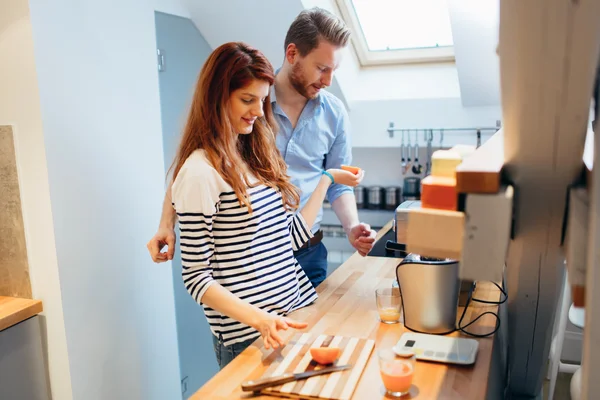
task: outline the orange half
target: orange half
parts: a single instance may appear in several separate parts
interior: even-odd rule
[[[316,347],[314,348],[310,348],[310,353],[312,357],[317,363],[326,365],[327,364],[331,364],[335,362],[339,356],[341,351],[340,348],[334,347]]]

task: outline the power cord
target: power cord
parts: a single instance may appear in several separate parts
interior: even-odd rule
[[[505,297],[499,301],[490,301],[478,299],[472,297],[473,291],[474,289],[469,292],[468,298],[458,323],[458,329],[465,334],[474,337],[481,338],[488,337],[494,334],[499,330],[500,326],[500,318],[497,313],[491,311],[487,311],[481,314],[467,324],[463,326],[462,323],[467,310],[471,302],[471,301],[486,304],[498,305],[502,304],[507,301],[508,297],[507,292],[495,282],[492,282],[500,291]],[[496,320],[496,324],[494,330],[486,334],[477,334],[466,331],[465,329],[474,323],[486,314],[490,314],[495,316]]]

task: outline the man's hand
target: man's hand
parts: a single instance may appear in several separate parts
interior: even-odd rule
[[[165,228],[159,228],[159,229],[153,238],[147,243],[147,248],[154,262],[159,263],[165,262],[173,259],[174,252],[176,239],[175,233],[173,229]],[[161,252],[165,245],[168,246],[167,252]]]
[[[369,253],[373,246],[375,241],[376,233],[375,231],[371,229],[369,225],[364,223],[359,223],[350,229],[348,233],[348,237],[349,241],[354,248],[358,251],[360,255],[364,257]]]

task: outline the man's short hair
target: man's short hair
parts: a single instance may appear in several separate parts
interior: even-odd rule
[[[328,11],[317,7],[302,11],[291,24],[286,35],[284,49],[286,49],[290,43],[294,43],[298,49],[301,56],[305,56],[317,47],[321,39],[328,41],[335,46],[344,47],[346,46],[350,36],[350,31],[342,20]]]

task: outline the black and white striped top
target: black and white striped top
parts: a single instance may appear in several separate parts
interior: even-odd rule
[[[253,213],[249,213],[246,206],[241,207],[232,189],[209,163],[203,150],[196,150],[186,161],[177,176],[172,188],[172,200],[179,219],[180,237],[184,284],[190,294],[200,304],[203,295],[212,284],[218,283],[240,298],[266,311],[280,315],[285,315],[316,300],[317,294],[292,253],[312,237],[312,233],[299,212],[293,215],[285,210],[280,192],[263,185],[247,189],[250,196]],[[258,331],[203,305],[204,310],[212,332],[217,337],[222,334],[225,346],[261,336]]]

